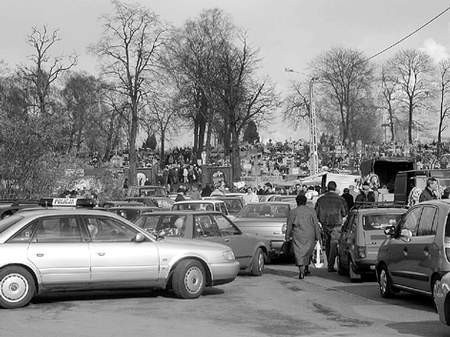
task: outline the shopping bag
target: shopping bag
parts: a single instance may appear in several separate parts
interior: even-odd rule
[[[320,241],[317,241],[313,251],[312,261],[313,265],[317,268],[321,268],[324,264],[325,260],[325,256],[324,252],[320,243]]]

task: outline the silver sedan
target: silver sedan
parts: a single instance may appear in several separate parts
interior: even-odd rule
[[[239,270],[239,265],[231,249],[224,245],[210,242],[168,238],[160,240],[117,215],[108,212],[85,209],[46,209],[21,212],[0,221],[0,306],[4,308],[15,308],[27,305],[35,295],[54,290],[103,289],[139,287],[171,288],[177,296],[183,298],[195,298],[201,295],[205,287],[227,283],[235,279]]]

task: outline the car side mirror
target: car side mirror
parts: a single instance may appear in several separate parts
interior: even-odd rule
[[[395,233],[395,226],[387,226],[384,230],[385,235],[393,237]]]
[[[141,242],[145,241],[145,236],[141,233],[137,233],[135,237],[134,242]]]
[[[400,237],[403,241],[410,242],[412,237],[412,232],[408,229],[402,229],[400,235]]]

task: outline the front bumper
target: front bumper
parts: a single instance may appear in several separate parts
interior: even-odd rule
[[[240,265],[238,261],[233,261],[235,262],[215,264],[210,264],[211,276],[212,274],[211,281],[211,286],[223,284],[231,282],[236,278],[238,273],[240,269]]]

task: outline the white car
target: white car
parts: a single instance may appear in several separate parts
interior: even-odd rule
[[[141,287],[171,288],[180,298],[195,298],[201,295],[205,287],[227,283],[234,280],[239,270],[239,265],[230,247],[221,244],[204,241],[175,238],[159,239],[123,218],[113,213],[83,208],[51,208],[22,211],[0,221],[0,306],[4,308],[17,308],[27,305],[35,295],[52,290],[122,288]]]

